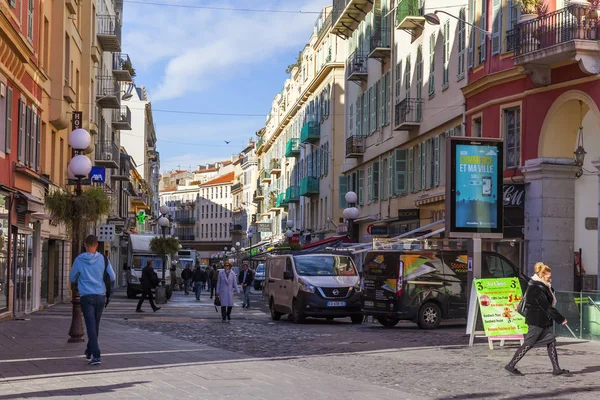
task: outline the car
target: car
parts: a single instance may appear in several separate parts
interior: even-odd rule
[[[323,318],[328,320],[350,317],[353,324],[360,324],[363,320],[363,315],[361,309],[361,284],[359,275],[352,259],[348,256],[327,253],[295,254],[274,255],[267,258],[265,271],[264,296],[268,302],[272,320],[277,321],[285,314],[289,314],[294,323],[302,323],[306,317]]]
[[[265,279],[265,264],[262,263],[257,265],[255,272],[253,284],[255,290],[261,290],[263,286]]]
[[[468,310],[467,295],[469,288],[467,279],[468,265],[467,251],[451,250],[412,250],[376,250],[367,252],[363,267],[362,311],[365,315],[374,317],[384,327],[393,327],[401,320],[407,320],[417,323],[421,329],[436,329],[443,319],[466,319]],[[482,254],[482,278],[518,278],[524,292],[527,286],[528,279],[522,275],[517,267],[501,254],[485,250]]]

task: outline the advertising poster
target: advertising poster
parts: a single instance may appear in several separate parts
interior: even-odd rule
[[[499,166],[498,147],[492,144],[476,144],[456,144],[456,159],[455,224],[457,228],[496,229],[499,223],[498,218],[498,201],[504,201],[498,198],[498,170]]]
[[[524,317],[517,312],[518,305],[522,298],[522,291],[518,278],[498,278],[496,279],[476,279],[474,282],[485,332],[486,336],[523,335],[527,333],[528,328]]]

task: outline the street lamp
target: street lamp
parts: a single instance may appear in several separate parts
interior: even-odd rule
[[[288,239],[288,241],[293,237],[294,233],[292,229],[294,226],[294,221],[292,220],[287,220],[286,225],[288,229],[285,233],[285,235]]]
[[[359,211],[356,205],[358,199],[356,193],[352,191],[346,193],[345,199],[348,204],[348,208],[344,209],[343,214],[344,218],[347,220],[348,226],[348,232],[350,237],[352,241],[359,242],[358,238],[355,235],[354,229],[354,225],[353,221],[357,219],[359,215]]]
[[[440,25],[441,21],[437,15],[439,13],[443,13],[468,25],[488,36],[491,36],[492,33],[474,25],[468,22],[449,13],[441,10],[436,10],[432,13],[428,13],[424,15],[424,20],[431,25]]]
[[[71,160],[68,167],[68,173],[73,175],[77,182],[75,191],[76,197],[80,197],[82,193],[82,179],[90,174],[92,167],[92,161],[82,153],[91,145],[91,135],[85,129],[75,129],[69,135],[69,144],[73,149],[76,155]],[[78,288],[78,283],[72,284],[72,318],[69,333],[70,338],[68,340],[69,343],[78,343],[84,341],[83,336],[84,336],[80,294]],[[74,259],[80,249],[78,234],[72,235],[72,251]],[[73,226],[72,232],[79,232],[80,227]],[[74,221],[74,225],[80,222]]]
[[[162,233],[162,237],[165,238],[166,236],[166,231],[169,226],[170,221],[166,216],[169,210],[167,206],[163,204],[159,210],[161,214],[157,222],[158,225],[161,229]],[[157,291],[157,303],[159,296],[162,302],[163,300],[165,304],[166,302],[165,276],[166,270],[166,255],[164,255],[162,262],[162,277],[161,281],[162,289],[160,290],[160,297]],[[174,285],[174,282],[170,283]]]

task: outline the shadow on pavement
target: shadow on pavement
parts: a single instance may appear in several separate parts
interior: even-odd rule
[[[436,400],[461,400],[482,399],[488,399],[494,397],[500,396],[503,394],[499,392],[485,392],[483,393],[469,394],[457,395],[449,397],[441,397]]]
[[[563,389],[554,390],[545,392],[526,394],[510,397],[503,399],[504,400],[516,400],[539,399],[547,399],[556,398],[560,396],[567,396],[567,398],[572,399],[576,398],[574,394],[581,393],[588,393],[593,392],[600,391],[600,386],[593,386],[589,387],[581,387],[579,388],[575,387]]]
[[[151,383],[148,381],[141,381],[137,382],[132,382],[102,386],[93,386],[72,388],[56,389],[46,390],[31,392],[27,392],[16,394],[0,395],[0,400],[31,398],[42,398],[60,396],[69,396],[69,397],[94,395],[115,392],[120,389],[130,388],[140,384]]]

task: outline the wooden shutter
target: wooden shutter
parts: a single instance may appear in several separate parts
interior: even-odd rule
[[[415,192],[414,184],[415,180],[414,179],[414,150],[412,147],[408,149],[408,181],[408,187],[411,193]]]
[[[429,95],[434,94],[435,90],[435,44],[436,34],[432,33],[430,37],[430,57],[429,62],[430,60],[429,71]]]
[[[492,54],[496,54],[500,53],[501,46],[502,20],[502,0],[492,0],[493,11],[492,34]]]
[[[26,108],[24,103],[19,99],[18,108],[18,161],[24,161],[25,157],[25,135],[26,113]]]
[[[396,194],[407,194],[407,149],[396,149],[395,152],[395,186],[394,190]],[[412,157],[412,148],[408,155],[410,160]]]
[[[385,120],[384,125],[389,125],[391,120],[391,114],[392,110],[391,105],[391,71],[388,71],[385,78],[386,82],[386,87],[385,100],[386,104],[385,109]]]
[[[358,202],[360,205],[364,205],[364,168],[363,170],[362,168],[358,170],[358,179],[357,177],[358,183],[358,193],[357,191]]]
[[[379,89],[378,96],[379,94],[378,103],[378,117],[377,115],[378,126],[383,127],[385,124],[385,118],[386,96],[386,88],[385,75],[381,77],[379,85]]]
[[[7,155],[11,153],[12,145],[12,135],[13,103],[13,92],[12,88],[7,85],[6,94],[6,151]]]
[[[469,31],[469,36],[468,59],[468,64],[469,68],[473,68],[474,64],[474,56],[475,38],[474,29],[471,27]],[[475,13],[475,8],[476,0],[469,0],[469,23],[474,25]]]
[[[369,111],[370,97],[370,90],[367,90],[363,95],[363,119],[362,128],[363,136],[368,136],[370,133],[369,125],[370,115]]]
[[[405,98],[410,98],[411,92],[411,59],[410,54],[406,57],[404,82],[405,86]]]
[[[348,191],[347,178],[343,176],[339,176],[339,206],[342,210],[348,207],[348,204],[345,199],[345,196]]]
[[[396,64],[395,77],[395,95],[399,100],[400,98],[400,94],[402,86],[402,60],[398,60],[398,63]]]
[[[458,23],[458,59],[458,72],[457,76],[461,79],[464,75],[465,71],[465,61],[466,35],[465,12],[465,8],[460,9],[459,17],[460,21]]]
[[[443,34],[444,36],[443,41],[444,39],[443,62],[443,86],[447,86],[449,82],[449,70],[450,48],[450,22],[451,21],[447,20],[444,25],[444,30]]]
[[[440,136],[436,136],[434,139],[434,160],[435,158],[434,166],[435,170],[434,177],[434,186],[439,186],[440,184],[440,173],[441,161],[440,144],[440,140],[441,140]]]
[[[374,188],[373,191],[373,200],[377,201],[379,200],[380,188],[381,187],[380,180],[380,163],[375,161],[372,165],[373,183]],[[377,187],[374,186],[377,185]]]
[[[348,121],[348,130],[347,128],[348,133],[348,137],[352,137],[353,136],[354,124],[354,104],[350,104],[349,106]]]
[[[415,192],[417,192],[421,190],[421,186],[422,182],[421,177],[422,165],[421,167],[422,159],[422,152],[421,154],[422,143],[420,143],[416,146],[417,158],[416,156],[417,159],[415,171]]]
[[[481,1],[481,9],[480,26],[482,30],[487,31],[487,1]],[[483,63],[486,59],[487,52],[486,48],[487,40],[487,35],[480,33],[480,63]]]
[[[355,108],[355,110],[356,136],[361,136],[362,134],[361,126],[362,124],[362,95],[359,95],[356,101]]]
[[[373,181],[373,168],[370,164],[367,168],[367,187],[368,193],[367,202],[370,203],[373,201],[373,186],[374,188]]]
[[[388,158],[388,166],[387,187],[387,197],[392,197],[395,192],[394,187],[395,176],[394,173],[395,168],[394,159],[394,154],[392,153]]]
[[[379,86],[379,81],[377,81],[374,86],[373,85],[370,89],[371,93],[371,108],[370,133],[374,133],[377,128],[377,116],[378,112],[377,103],[377,94]]]
[[[427,169],[427,159],[428,141],[426,141],[422,143],[421,152],[421,189],[425,189],[428,188]]]

